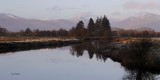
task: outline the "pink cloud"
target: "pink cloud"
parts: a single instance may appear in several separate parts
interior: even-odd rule
[[[129,1],[124,4],[123,5],[124,8],[127,9],[159,9],[160,7],[160,5],[157,3],[153,1],[145,2],[131,1]]]

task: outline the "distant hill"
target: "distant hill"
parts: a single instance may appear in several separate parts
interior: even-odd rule
[[[0,13],[0,26],[6,28],[10,31],[17,31],[26,29],[28,27],[33,30],[33,29],[48,30],[57,30],[61,28],[63,28],[68,30],[72,27],[77,25],[78,21],[83,20],[83,21],[85,25],[86,26],[87,26],[89,19],[82,16],[77,16],[71,19],[66,20],[68,19],[51,20],[45,20],[31,19],[27,19],[23,18],[7,13]],[[143,15],[142,15],[138,17],[131,17],[121,21],[114,21],[110,20],[110,21],[112,28],[113,32],[114,30],[123,29],[135,29],[140,30],[136,28],[142,28],[146,27],[147,28],[154,29],[156,31],[160,31],[160,15],[150,14],[145,14]]]
[[[113,27],[121,28],[126,29],[135,29],[145,27],[151,28],[155,30],[156,31],[160,31],[160,15],[150,14],[145,14],[143,15],[142,15],[138,17],[131,17],[122,21],[111,23]]]
[[[141,27],[143,28],[138,28],[135,30],[140,32],[145,31],[152,31],[150,32],[155,31],[154,29],[146,27]]]
[[[6,28],[10,31],[17,31],[26,29],[28,27],[31,29],[36,29],[45,30],[49,30],[56,29],[56,30],[61,28],[70,29],[71,27],[75,25],[75,23],[69,20],[62,20],[64,19],[56,20],[45,20],[29,19],[21,18],[8,13],[0,13],[0,26]]]

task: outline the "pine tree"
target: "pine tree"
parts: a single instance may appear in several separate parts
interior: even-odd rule
[[[0,25],[0,36],[6,36],[8,31],[6,28],[2,28]]]
[[[69,36],[71,37],[75,37],[76,36],[75,33],[75,27],[72,27],[69,31]]]
[[[26,28],[25,32],[25,36],[32,36],[32,30],[30,28]]]
[[[92,18],[90,18],[87,28],[88,30],[88,35],[91,36],[92,36],[95,28],[95,26],[94,22]]]
[[[104,16],[102,20],[102,25],[104,30],[111,31],[110,23],[106,16]]]
[[[102,31],[104,35],[104,37],[111,38],[112,34],[111,27],[110,28],[110,23],[106,16],[104,16],[102,20],[103,31]]]
[[[86,31],[83,21],[79,21],[76,26],[75,31],[75,37],[79,39],[84,39],[84,38],[86,35]]]
[[[80,29],[84,28],[84,24],[83,21],[79,21],[76,26],[76,29]]]
[[[102,34],[102,18],[100,18],[98,17],[95,24],[95,32],[93,32],[97,35],[95,36],[102,36],[101,32]]]

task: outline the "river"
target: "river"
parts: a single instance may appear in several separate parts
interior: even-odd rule
[[[4,53],[0,54],[0,80],[120,80],[124,79],[129,76],[134,78],[134,74],[133,76],[130,75],[130,71],[127,71],[120,63],[112,61],[110,58],[102,58],[104,57],[94,53],[88,50],[82,49],[82,47],[76,47],[80,45],[74,46],[68,46],[57,48],[49,48],[34,50],[24,51],[12,52]],[[158,78],[158,75],[150,75],[150,77],[154,77],[154,79]]]

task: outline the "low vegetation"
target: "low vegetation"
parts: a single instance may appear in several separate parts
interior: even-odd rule
[[[0,37],[0,43],[11,42],[36,42],[49,41],[62,41],[73,40],[77,40],[77,39],[69,37]]]
[[[142,38],[135,41],[132,41],[127,44],[126,43],[126,47],[122,49],[120,49],[119,54],[120,57],[118,58],[121,58],[121,64],[126,67],[126,68],[131,69],[138,71],[139,70],[146,71],[157,72],[157,69],[159,73],[160,67],[159,69],[160,63],[160,59],[158,55],[158,54],[155,53],[153,47],[154,46],[153,43],[150,38]]]

